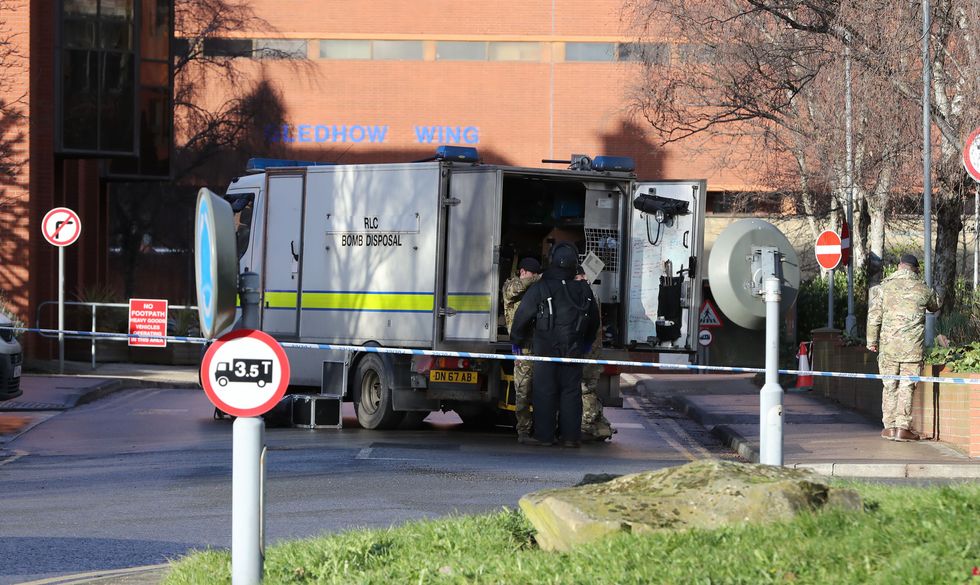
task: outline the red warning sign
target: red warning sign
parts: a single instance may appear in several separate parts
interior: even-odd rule
[[[167,331],[168,300],[143,299],[130,299],[129,306],[129,335],[152,336],[156,337],[130,337],[127,343],[131,346],[154,347],[166,347],[167,342],[165,338]]]
[[[701,307],[699,315],[699,323],[702,328],[719,328],[723,326],[718,310],[710,300],[705,299]]]
[[[81,231],[81,222],[77,213],[68,208],[58,207],[47,212],[41,222],[42,234],[47,241],[54,246],[63,247],[71,245],[79,238]]]

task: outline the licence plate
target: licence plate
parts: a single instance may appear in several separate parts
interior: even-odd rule
[[[13,371],[12,378],[17,378],[21,377],[22,367],[21,365],[16,365],[18,366],[14,366]]]
[[[469,371],[437,370],[431,370],[429,373],[429,380],[433,382],[443,382],[456,383],[477,384],[477,373]]]

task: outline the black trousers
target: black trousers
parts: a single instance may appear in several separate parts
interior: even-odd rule
[[[556,425],[562,440],[571,441],[581,440],[582,403],[581,384],[583,369],[581,364],[534,362],[533,369],[532,394],[534,437],[542,442],[550,442],[555,439]]]

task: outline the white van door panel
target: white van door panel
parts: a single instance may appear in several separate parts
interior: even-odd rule
[[[667,208],[679,209],[673,202],[686,203],[686,213],[647,213],[630,206],[630,269],[627,275],[626,343],[644,346],[651,346],[661,351],[693,351],[697,349],[698,311],[701,300],[703,241],[706,181],[687,181],[638,182],[633,197],[648,195],[661,199]]]
[[[268,177],[266,193],[265,218],[268,236],[265,241],[264,257],[262,317],[262,330],[278,337],[296,337],[298,329],[297,309],[301,301],[299,293],[301,276],[298,270],[302,255],[302,221],[304,190],[304,176],[300,174],[273,174]]]

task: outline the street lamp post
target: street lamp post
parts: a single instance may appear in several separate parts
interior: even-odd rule
[[[923,127],[923,192],[924,232],[924,260],[925,282],[930,289],[933,285],[932,256],[932,199],[931,170],[932,158],[931,135],[931,102],[930,98],[931,80],[930,38],[931,22],[931,12],[929,0],[922,0],[923,18],[922,41],[923,79],[923,96],[922,105]],[[925,322],[925,342],[927,347],[932,347],[935,334],[935,315],[927,311]]]

